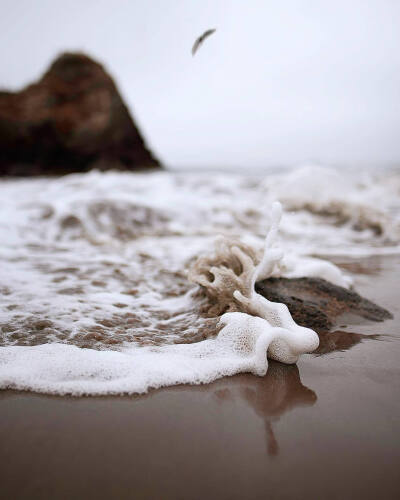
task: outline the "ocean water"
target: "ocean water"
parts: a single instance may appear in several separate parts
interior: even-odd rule
[[[146,174],[95,171],[56,178],[2,180],[0,184],[0,388],[28,389],[42,392],[64,394],[111,394],[145,392],[149,389],[179,383],[206,383],[219,377],[245,371],[263,373],[255,357],[256,341],[245,352],[232,341],[216,344],[218,319],[204,314],[205,297],[200,294],[198,285],[188,282],[188,268],[200,255],[210,253],[218,234],[238,239],[259,250],[271,225],[271,205],[277,200],[282,203],[283,213],[276,245],[284,252],[284,265],[277,273],[286,276],[321,276],[346,287],[352,280],[334,266],[315,259],[332,255],[360,256],[400,252],[400,173],[395,171],[363,172],[336,170],[318,166],[305,166],[281,172],[258,174],[198,172],[185,173],[165,172]]]

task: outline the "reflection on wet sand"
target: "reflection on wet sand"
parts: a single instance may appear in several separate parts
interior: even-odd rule
[[[346,351],[365,340],[377,340],[381,335],[368,335],[345,331],[338,330],[331,332],[320,332],[319,335],[320,343],[318,349],[312,354],[321,356],[336,351]]]
[[[300,378],[298,367],[294,365],[285,365],[270,360],[266,377],[257,377],[246,375],[231,378],[228,383],[228,387],[216,390],[214,395],[221,404],[237,399],[244,400],[265,423],[265,434],[268,454],[273,457],[279,453],[279,445],[272,424],[276,421],[285,413],[297,407],[314,405],[318,398],[315,392],[303,385]]]
[[[265,433],[268,455],[273,457],[279,454],[279,444],[272,425],[284,414],[298,407],[313,406],[317,400],[317,396],[315,392],[302,384],[297,365],[286,365],[269,360],[269,368],[265,377],[256,377],[248,375],[243,375],[231,378],[226,387],[222,387],[225,381],[221,380],[216,383],[220,387],[213,393],[221,404],[239,399],[245,401],[264,422],[265,428]],[[379,338],[379,335],[367,335],[344,331],[320,332],[320,346],[314,354],[319,356],[337,351],[345,351],[365,340]]]

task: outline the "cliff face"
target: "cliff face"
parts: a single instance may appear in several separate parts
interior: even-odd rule
[[[18,93],[0,92],[0,175],[35,175],[58,174],[86,171],[94,167],[102,169],[114,168],[133,169],[158,167],[159,163],[147,148],[137,127],[134,123],[112,79],[99,64],[83,54],[65,53],[55,60],[39,82],[32,84]]]

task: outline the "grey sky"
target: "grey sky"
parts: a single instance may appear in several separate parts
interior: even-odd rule
[[[55,55],[64,50],[83,50],[104,64],[113,75],[150,145],[161,159],[171,166],[246,166],[257,167],[274,164],[290,164],[313,160],[331,164],[386,164],[400,161],[400,1],[394,0],[297,0],[276,1],[134,0],[0,0],[0,86],[16,89],[39,77]],[[216,27],[218,31],[206,41],[193,59],[190,52],[194,39],[206,29]]]

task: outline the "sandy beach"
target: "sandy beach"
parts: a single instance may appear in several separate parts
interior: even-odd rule
[[[153,391],[142,397],[52,397],[23,392],[4,391],[0,396],[0,450],[2,497],[7,498],[75,498],[200,499],[205,498],[236,499],[251,498],[394,499],[399,497],[398,465],[400,457],[399,436],[399,400],[400,376],[399,309],[397,295],[400,258],[396,257],[335,258],[336,263],[346,268],[359,269],[355,286],[360,293],[387,308],[394,314],[394,319],[383,323],[345,324],[324,338],[317,353],[303,356],[297,365],[287,366],[272,362],[266,377],[242,375],[222,379],[205,386],[179,386]]]
[[[119,0],[108,2],[2,0],[0,22],[3,56],[0,96],[0,500],[400,500],[400,150],[399,131],[400,1],[274,2]]]

